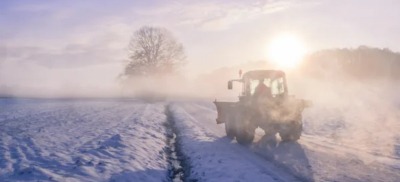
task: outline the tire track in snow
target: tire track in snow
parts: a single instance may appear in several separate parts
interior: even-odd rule
[[[169,177],[171,181],[176,182],[193,181],[195,180],[190,180],[186,178],[190,173],[190,166],[188,162],[187,158],[182,152],[181,148],[180,143],[177,137],[177,129],[175,126],[173,115],[169,105],[168,103],[165,107],[165,115],[167,116],[167,120],[165,125],[167,129],[167,149],[168,158],[167,160],[169,164]]]
[[[228,138],[219,136],[220,131],[209,127],[205,127],[207,124],[196,119],[192,112],[188,111],[190,104],[186,104],[183,106],[177,106],[173,103],[173,112],[174,120],[179,130],[177,131],[178,137],[183,142],[179,142],[188,157],[191,164],[192,173],[187,176],[191,178],[194,177],[199,180],[207,180],[204,172],[209,170],[212,164],[208,164],[208,162],[213,163],[216,159],[217,163],[213,170],[221,169],[224,167],[216,167],[219,165],[226,167],[224,171],[216,172],[209,171],[210,175],[216,175],[214,180],[228,180],[232,177],[238,175],[238,176],[234,178],[250,181],[258,180],[273,181],[298,181],[298,180],[285,172],[278,169],[275,165],[268,162],[239,145],[231,142]],[[192,174],[196,171],[200,172],[203,171],[203,176],[200,174]],[[198,145],[205,146],[199,148],[191,145]],[[245,168],[248,170],[239,172],[237,170],[242,170]],[[197,117],[203,114],[201,113],[197,113]],[[200,144],[190,144],[198,142]],[[204,150],[196,151],[201,148]],[[215,131],[210,133],[209,130]],[[250,174],[255,176],[247,176]]]
[[[238,146],[236,150],[242,150],[240,152],[250,152],[265,160],[262,161],[272,163],[275,168],[279,169],[283,172],[288,173],[296,178],[296,180],[311,182],[314,182],[312,171],[310,171],[308,161],[304,160],[305,157],[301,155],[297,156],[303,161],[304,165],[307,169],[304,170],[304,167],[301,171],[298,167],[289,166],[292,164],[286,164],[281,161],[275,160],[274,157],[268,154],[269,151],[262,147],[257,146],[257,142],[263,139],[264,135],[264,131],[256,130],[254,142],[247,146],[240,145],[236,143]],[[206,107],[201,105],[189,103],[184,105],[190,107],[185,107],[185,111],[187,115],[193,119],[193,121],[197,121],[206,130],[210,130],[219,137],[223,138],[227,136],[226,135],[224,125],[219,125],[214,122],[209,121],[215,121],[217,115],[217,111]],[[276,144],[276,141],[272,140],[271,141],[269,137],[266,141],[268,145],[272,144]],[[200,123],[196,118],[201,118],[202,120]],[[294,147],[289,147],[288,150],[294,149]],[[257,163],[260,160],[252,160]],[[302,152],[296,148],[295,151]],[[211,114],[204,114],[206,113],[213,113]],[[200,112],[204,110],[206,112]]]
[[[398,181],[400,178],[400,161],[393,158],[387,158],[362,151],[336,145],[330,142],[321,142],[311,139],[307,134],[305,137],[299,140],[297,144],[290,145],[289,143],[277,143],[273,146],[267,141],[265,137],[259,136],[259,139],[254,141],[249,149],[258,155],[276,164],[292,174],[299,177],[305,181],[363,181]],[[210,126],[210,121],[214,121],[217,112],[203,106],[198,107],[194,104],[195,108],[191,107],[192,105],[188,104],[185,110],[192,109],[194,113],[197,107],[197,111],[196,116],[207,115],[206,113],[213,113],[211,118],[203,117],[202,125],[214,131],[222,128],[217,128],[216,123],[214,127]],[[204,112],[199,112],[200,109]],[[222,133],[220,131],[215,133]],[[189,115],[193,115],[191,112]],[[225,136],[225,134],[220,136]]]

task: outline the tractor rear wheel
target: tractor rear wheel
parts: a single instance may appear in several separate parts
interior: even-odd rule
[[[241,124],[238,124],[236,130],[236,138],[237,142],[243,145],[252,143],[252,142],[254,139],[255,133],[255,129],[253,130],[244,123],[246,122],[240,121]]]
[[[302,125],[301,116],[300,118],[296,120],[298,121],[294,121],[289,132],[283,133],[280,132],[279,134],[282,140],[282,141],[287,142],[291,142],[299,140],[302,132]]]
[[[232,120],[228,120],[230,121],[225,122],[225,126],[226,134],[228,137],[233,138],[236,136],[236,131],[234,125],[234,121]]]
[[[247,116],[246,112],[244,111],[240,111],[235,113],[235,118],[232,118],[232,121],[234,121],[234,128],[237,142],[243,145],[245,145],[251,143],[254,139],[255,131],[255,127],[253,130],[250,126],[250,124],[246,116]]]
[[[254,138],[255,132],[248,131],[244,128],[242,129],[241,130],[237,132],[236,137],[237,142],[243,145],[249,144],[253,142]]]

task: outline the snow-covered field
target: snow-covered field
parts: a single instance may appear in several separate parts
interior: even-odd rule
[[[165,119],[164,108],[163,104],[148,104],[139,102],[119,101],[97,101],[17,100],[0,100],[0,123],[0,181],[33,181],[37,180],[50,181],[157,181],[167,181],[168,164],[166,160],[165,148],[166,138],[164,123]]]
[[[334,136],[314,132],[309,128],[305,128],[305,133],[297,143],[282,143],[277,139],[264,136],[262,130],[257,130],[257,137],[251,146],[242,146],[225,136],[224,126],[215,124],[216,110],[211,101],[178,101],[151,103],[135,100],[60,100],[0,99],[0,181],[170,181],[171,168],[169,164],[169,155],[168,131],[173,127],[177,137],[178,158],[184,163],[185,178],[189,181],[264,181],[268,182],[281,181],[351,181],[400,181],[400,133],[391,133],[395,138],[388,139],[389,144],[376,146],[354,145],[353,140],[339,140]],[[324,127],[334,133],[338,127]],[[168,124],[168,118],[172,119],[172,125]],[[306,116],[306,120],[314,118]]]

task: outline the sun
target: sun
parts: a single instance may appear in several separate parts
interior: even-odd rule
[[[275,64],[276,66],[285,67],[291,67],[295,66],[302,60],[306,53],[306,48],[300,38],[292,34],[282,34],[273,38],[271,42],[269,44],[267,51],[268,60]]]

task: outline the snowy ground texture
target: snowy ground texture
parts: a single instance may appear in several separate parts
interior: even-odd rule
[[[166,138],[164,123],[166,118],[164,113],[165,105],[157,104],[149,104],[138,102],[92,101],[49,101],[25,100],[19,101],[1,100],[0,121],[0,181],[33,181],[37,180],[52,181],[167,181],[167,165],[165,152]]]
[[[345,130],[338,125],[311,125],[314,111],[305,115],[305,133],[297,143],[282,143],[279,138],[263,136],[263,131],[257,130],[256,140],[250,146],[242,146],[225,136],[224,125],[216,125],[216,110],[211,101],[174,101],[162,103],[148,103],[143,101],[125,100],[56,100],[0,99],[0,181],[155,181],[166,182],[171,181],[168,148],[169,127],[173,127],[177,137],[178,158],[183,161],[186,181],[215,181],[238,182],[255,181],[276,182],[309,181],[372,182],[381,181],[400,182],[400,134],[394,124],[390,134],[371,133],[371,135],[387,139],[384,145],[377,145],[373,142],[368,144],[364,142],[358,145],[349,137],[339,138],[331,133]],[[168,118],[172,118],[172,125],[167,124]],[[338,136],[344,136],[344,132]]]

